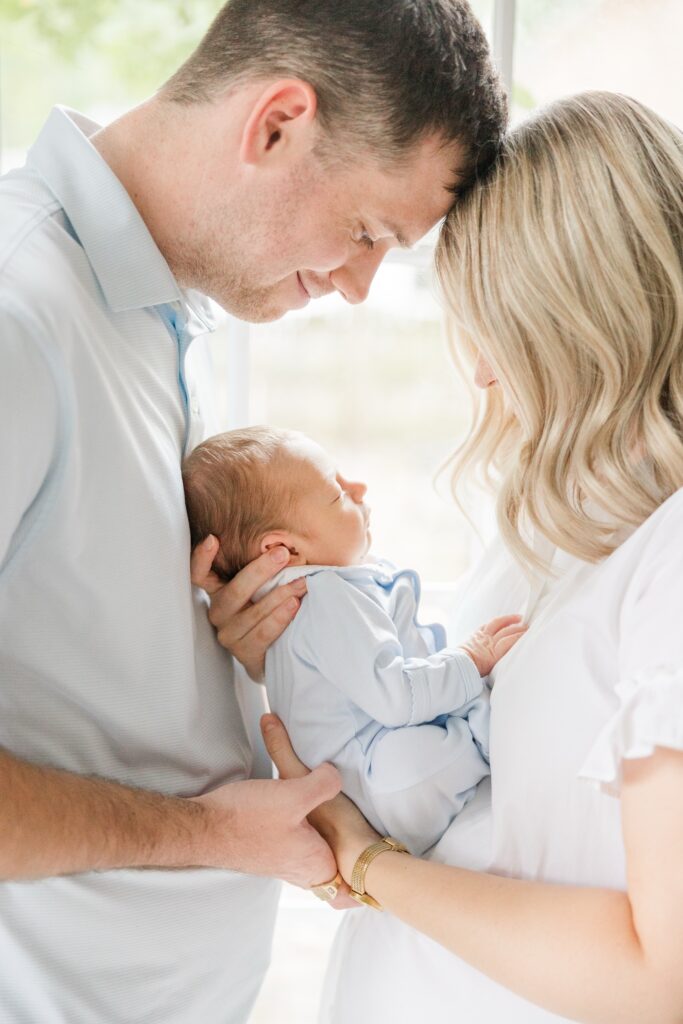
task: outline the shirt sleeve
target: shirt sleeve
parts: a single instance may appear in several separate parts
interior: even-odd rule
[[[683,491],[671,498],[669,510],[660,510],[660,520],[633,576],[622,606],[619,627],[619,661],[615,669],[618,679],[615,690],[617,708],[599,734],[580,771],[580,777],[590,780],[602,790],[613,795],[620,795],[623,760],[649,757],[659,746],[683,751],[683,630],[681,622],[683,607]]]
[[[447,648],[427,658],[404,658],[396,629],[389,615],[372,599],[332,571],[307,577],[308,593],[293,624],[292,652],[313,667],[374,720],[389,728],[420,724],[432,721],[440,715],[455,713],[482,693],[483,681],[471,659],[462,651]]]
[[[54,375],[44,354],[43,346],[29,325],[0,302],[0,474],[3,496],[0,506],[0,570],[4,567],[16,532],[38,495],[49,471],[57,442],[58,398]]]

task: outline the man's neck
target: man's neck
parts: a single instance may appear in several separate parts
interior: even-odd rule
[[[181,191],[183,160],[176,141],[176,126],[158,99],[154,97],[129,111],[91,137],[91,142],[127,191],[160,249],[164,253],[164,234],[174,230],[173,223],[179,212],[176,198]]]

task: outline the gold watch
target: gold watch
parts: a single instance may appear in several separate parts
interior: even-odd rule
[[[370,864],[379,854],[386,852],[409,853],[405,845],[391,837],[384,837],[383,839],[367,847],[357,859],[352,872],[350,894],[357,902],[367,905],[379,910],[383,909],[377,900],[365,892],[365,875]]]

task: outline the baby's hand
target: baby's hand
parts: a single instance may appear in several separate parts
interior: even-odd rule
[[[514,645],[526,631],[528,627],[522,624],[522,617],[518,615],[512,615],[497,618],[480,628],[464,643],[459,645],[471,658],[482,677],[488,675],[496,664]]]

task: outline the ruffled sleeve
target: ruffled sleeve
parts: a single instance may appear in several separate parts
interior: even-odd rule
[[[634,677],[617,685],[616,693],[620,703],[617,711],[600,732],[580,771],[580,777],[588,780],[612,795],[620,795],[623,760],[647,757],[653,754],[656,747],[668,747],[683,751],[683,669],[679,666],[663,666],[644,677]]]
[[[616,709],[599,732],[579,772],[579,777],[588,780],[612,795],[620,795],[623,760],[649,757],[659,746],[683,751],[683,494],[682,490],[671,497],[641,528],[644,538],[632,537],[634,558],[629,560],[630,577],[617,612],[618,662],[614,667]]]

